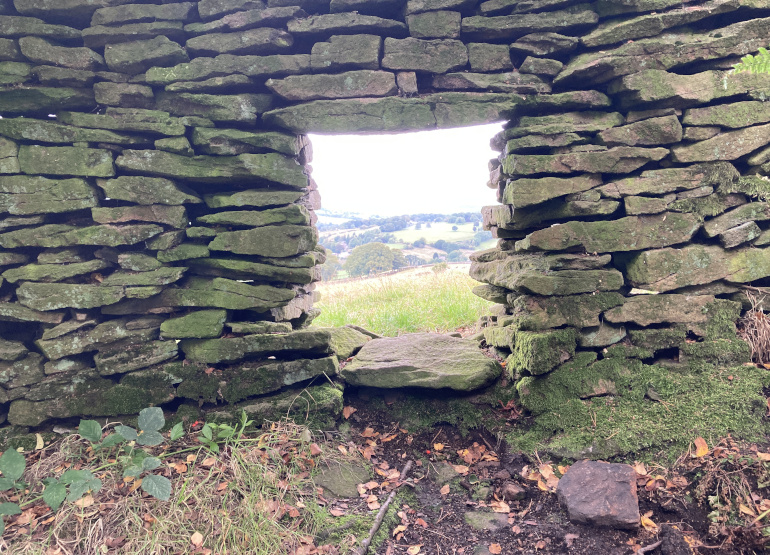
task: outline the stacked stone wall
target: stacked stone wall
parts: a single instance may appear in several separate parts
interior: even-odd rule
[[[747,360],[746,346],[734,342],[734,323],[741,310],[739,283],[762,284],[770,272],[767,192],[770,169],[770,110],[764,102],[770,77],[729,73],[733,62],[767,44],[770,27],[770,1],[574,0],[156,0],[0,0],[0,417],[21,428],[73,416],[131,414],[152,403],[172,409],[245,405],[266,415],[316,403],[334,411],[341,409],[341,393],[330,385],[315,385],[302,405],[293,387],[334,376],[352,333],[305,329],[314,316],[314,283],[324,257],[314,225],[320,197],[311,176],[312,149],[306,133],[391,133],[506,121],[505,130],[492,142],[502,155],[491,163],[490,186],[498,190],[501,205],[484,208],[485,223],[501,239],[498,248],[476,255],[471,274],[484,283],[476,292],[498,303],[485,340],[510,356],[508,367],[527,407],[536,412],[549,404],[530,394],[568,364],[590,376],[573,398],[607,393],[600,362],[613,357],[649,363],[669,356],[671,365]]]

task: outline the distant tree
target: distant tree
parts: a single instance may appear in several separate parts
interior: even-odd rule
[[[434,252],[432,258],[434,260],[439,260],[439,256],[438,253]]]
[[[426,260],[416,255],[409,254],[405,256],[407,262],[409,266],[420,266],[426,264],[427,262]]]
[[[374,273],[384,272],[406,266],[407,262],[401,251],[388,248],[385,244],[377,242],[373,242],[354,248],[344,264],[343,268],[352,276],[359,276]]]
[[[449,253],[447,259],[448,262],[464,262],[468,260],[467,256],[460,250],[456,250]]]
[[[322,280],[326,281],[333,280],[336,276],[337,272],[342,268],[342,266],[337,256],[332,251],[326,250],[326,260],[321,267]]]
[[[432,226],[431,227],[431,222],[427,222],[426,224],[426,228],[430,229]]]
[[[459,231],[458,230],[458,226],[454,225],[455,226],[451,226],[453,227],[451,228],[453,232]]]
[[[422,223],[418,222],[415,226],[415,230],[421,230],[422,228]]]
[[[424,248],[427,243],[426,238],[422,237],[415,241],[414,240],[413,246],[416,248]]]

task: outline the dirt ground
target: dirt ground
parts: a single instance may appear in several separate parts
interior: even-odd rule
[[[582,555],[651,553],[667,555],[706,554],[722,555],[765,553],[760,527],[716,526],[707,516],[711,509],[693,499],[695,479],[704,475],[706,460],[683,464],[680,469],[684,474],[657,477],[650,467],[634,467],[643,472],[638,482],[640,510],[646,525],[633,532],[571,523],[553,491],[559,474],[567,469],[546,461],[528,460],[522,453],[510,453],[489,434],[474,431],[464,437],[451,426],[442,426],[411,435],[385,414],[372,409],[366,399],[353,394],[347,402],[355,411],[349,417],[352,443],[371,446],[370,461],[374,467],[402,470],[409,459],[416,462],[397,500],[400,524],[388,531],[389,539],[379,546],[377,554],[483,555],[488,554],[577,554]],[[464,517],[469,511],[496,515],[496,528],[483,530],[470,526]],[[521,499],[510,500],[511,483],[514,491],[521,490]],[[553,469],[557,477],[545,480]],[[358,502],[365,508],[365,495]],[[440,477],[454,477],[445,483]]]

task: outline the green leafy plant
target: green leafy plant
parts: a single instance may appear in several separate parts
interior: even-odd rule
[[[242,436],[246,428],[254,422],[249,418],[245,411],[241,411],[240,419],[239,423],[234,426],[227,424],[206,423],[200,431],[198,439],[207,449],[215,453],[220,451],[219,442],[226,442],[238,439]]]
[[[127,441],[135,441],[138,445],[147,446],[157,446],[164,442],[164,437],[159,433],[165,424],[165,419],[162,410],[158,407],[149,407],[140,411],[139,417],[137,422],[138,430],[131,427],[122,425],[116,426],[115,431]]]
[[[734,73],[748,72],[749,73],[761,73],[766,74],[770,73],[770,52],[768,49],[760,47],[758,52],[755,56],[750,54],[743,57],[740,63],[734,64],[733,69]]]
[[[96,451],[113,447],[121,443],[126,440],[122,436],[116,433],[108,434],[102,441],[102,427],[96,420],[81,420],[78,429],[78,434],[85,439],[91,442],[93,450]]]
[[[0,491],[7,491],[13,489],[23,489],[26,485],[20,481],[26,466],[25,458],[17,450],[9,449],[0,456],[0,472],[2,472],[0,479]],[[2,534],[5,528],[5,523],[1,516],[10,516],[22,513],[17,503],[10,502],[0,503],[0,534]]]

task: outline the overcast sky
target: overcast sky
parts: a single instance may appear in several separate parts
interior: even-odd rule
[[[391,135],[336,135],[310,135],[314,153],[312,165],[314,178],[318,184],[324,210],[336,212],[356,212],[366,215],[389,216],[418,213],[446,213],[479,211],[482,206],[496,203],[495,192],[486,186],[489,176],[487,162],[498,155],[488,147],[490,139],[502,128],[502,123],[482,126]]]

